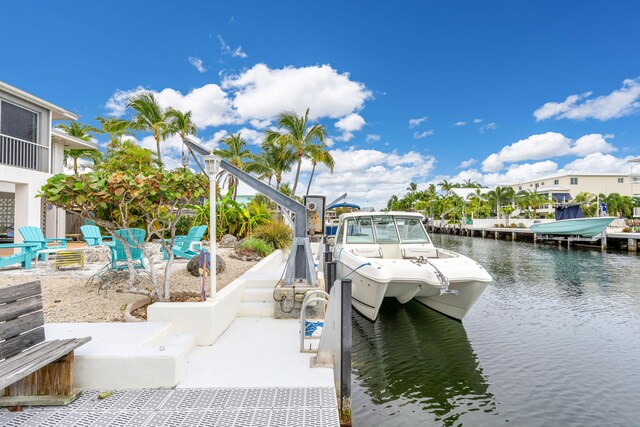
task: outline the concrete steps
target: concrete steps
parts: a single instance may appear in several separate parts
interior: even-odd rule
[[[269,302],[242,301],[238,309],[237,317],[274,317],[275,311],[274,302],[273,300]]]
[[[259,287],[257,288],[246,288],[243,293],[242,297],[242,301],[268,302],[273,302],[273,288]]]

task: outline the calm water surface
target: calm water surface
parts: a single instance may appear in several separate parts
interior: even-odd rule
[[[402,306],[393,299],[386,299],[377,322],[373,323],[355,313],[353,334],[353,386],[352,401],[354,426],[395,426],[444,425],[487,426],[499,425],[526,426],[640,426],[640,256],[575,249],[569,251],[551,246],[434,234],[434,244],[464,254],[480,262],[494,276],[494,281],[462,323],[446,318],[414,301]]]

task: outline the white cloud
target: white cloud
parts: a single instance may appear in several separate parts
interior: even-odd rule
[[[252,126],[258,129],[264,129],[270,126],[272,121],[268,120],[263,120],[253,119],[248,122],[252,125]]]
[[[478,124],[483,122],[483,119],[479,118],[475,118],[473,121],[474,124]]]
[[[541,162],[520,164],[510,166],[506,172],[500,173],[498,172],[484,173],[476,169],[470,169],[462,171],[456,175],[452,176],[444,175],[436,177],[431,181],[435,183],[445,179],[454,182],[461,182],[468,179],[478,182],[485,186],[492,187],[503,185],[510,185],[539,176],[549,175],[558,171],[558,164],[552,161],[547,160]]]
[[[301,115],[309,107],[311,119],[323,117],[340,118],[359,110],[364,106],[364,102],[372,97],[372,93],[361,83],[351,80],[348,73],[340,73],[328,65],[302,67],[298,68],[286,67],[279,69],[270,69],[266,64],[258,64],[238,75],[227,76],[223,79],[222,88],[234,92],[233,106],[242,120],[253,119],[270,120],[283,111],[294,111]]]
[[[483,170],[487,172],[496,172],[503,168],[505,162],[516,162],[524,160],[532,160],[543,159],[557,156],[561,156],[569,153],[570,145],[571,140],[560,133],[548,132],[547,133],[534,135],[502,148],[500,152],[492,154],[485,159],[482,164]]]
[[[482,163],[482,169],[486,172],[496,172],[504,168],[506,163],[514,163],[527,160],[538,160],[569,155],[583,157],[593,153],[607,153],[616,151],[615,147],[605,139],[614,137],[613,135],[589,134],[583,136],[574,141],[559,133],[548,132],[543,134],[537,134],[502,148],[499,152],[489,155]]]
[[[425,121],[426,121],[428,117],[426,116],[423,117],[410,119],[409,122],[409,127],[412,128],[416,127],[420,125]]]
[[[233,57],[247,58],[248,56],[243,50],[241,46],[239,46],[235,49],[228,45],[225,41],[221,35],[217,35],[218,40],[220,44],[223,55],[230,55]]]
[[[565,165],[563,169],[578,172],[598,172],[602,173],[606,172],[611,173],[616,173],[627,174],[629,171],[629,166],[628,161],[632,159],[632,156],[623,158],[619,158],[609,154],[598,153],[592,153],[583,158],[577,159]]]
[[[426,130],[428,131],[418,132],[414,132],[413,137],[415,139],[421,139],[425,138],[434,134],[434,130]]]
[[[115,91],[113,95],[106,101],[105,108],[109,116],[117,117],[121,117],[125,114],[128,102],[129,102],[130,98],[136,95],[145,91],[144,87],[139,86],[133,89],[125,91],[119,89]]]
[[[335,139],[342,141],[348,141],[354,137],[353,132],[361,129],[366,123],[364,119],[357,113],[353,113],[349,115],[342,118],[335,123],[335,127],[341,131],[342,131],[342,135]]]
[[[610,138],[614,136],[611,135],[589,134],[583,136],[576,140],[570,150],[571,154],[575,154],[577,156],[586,156],[596,152],[605,153],[616,151],[616,148],[604,139],[608,137]]]
[[[475,158],[471,158],[464,161],[462,161],[458,167],[464,169],[468,168],[478,162],[477,161]]]
[[[487,124],[480,127],[479,130],[480,133],[484,133],[489,130],[494,130],[498,128],[497,124],[494,122],[490,122],[492,123],[487,123]]]
[[[404,192],[408,182],[423,180],[432,170],[436,161],[434,157],[420,154],[412,151],[404,154],[368,149],[358,149],[352,148],[331,150],[336,166],[333,174],[329,173],[325,167],[319,167],[312,186],[312,193],[325,194],[339,194],[343,192],[348,192],[348,201],[365,206],[383,207],[391,195]],[[308,172],[304,173],[300,186],[305,188],[299,192],[305,191],[308,178]],[[304,171],[310,171],[310,165],[303,164]],[[379,178],[384,175],[384,179]]]
[[[454,126],[458,127],[462,127],[467,125],[467,122],[463,121],[459,121],[455,123]]]
[[[189,63],[193,66],[201,73],[207,72],[203,62],[200,58],[194,57],[189,57],[188,59]]]
[[[365,141],[370,143],[371,142],[377,142],[381,140],[381,136],[377,134],[368,134],[366,137]]]
[[[589,99],[593,92],[588,92],[581,94],[568,96],[563,102],[548,102],[534,112],[535,119],[539,121],[551,118],[581,120],[592,118],[597,119],[602,121],[631,115],[637,112],[640,107],[640,78],[634,79],[625,79],[622,84],[621,88],[613,91],[609,94]]]
[[[264,138],[264,132],[258,131],[254,129],[244,128],[244,127],[238,131],[241,135],[247,142],[248,144],[253,145],[259,145],[263,142]]]

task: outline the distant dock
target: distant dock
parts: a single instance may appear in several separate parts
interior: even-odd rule
[[[558,247],[577,245],[603,250],[610,249],[615,249],[625,251],[632,253],[637,253],[640,240],[640,233],[633,233],[606,231],[604,236],[597,236],[593,238],[586,238],[567,236],[557,236],[541,235],[533,232],[527,228],[492,227],[484,228],[478,228],[470,227],[458,224],[447,224],[443,225],[429,225],[429,232],[441,234],[450,234],[462,236],[489,238],[516,241],[524,241],[536,243],[541,242],[550,242],[557,243]]]

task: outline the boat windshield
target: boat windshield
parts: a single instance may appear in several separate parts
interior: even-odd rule
[[[407,217],[395,217],[397,228],[400,235],[400,240],[404,243],[424,243],[428,244],[431,243],[425,231],[419,218]]]
[[[375,243],[372,226],[372,221],[370,217],[358,217],[347,220],[347,226],[346,243]]]
[[[372,217],[361,217],[351,218],[346,221],[346,243],[355,244],[361,244],[376,243],[380,244],[397,243],[410,243],[431,244],[430,240],[423,227],[420,218],[404,217],[380,216],[374,216]]]
[[[377,243],[398,243],[399,239],[395,225],[392,217],[386,216],[381,216],[377,217],[373,217],[373,221],[375,230]]]

